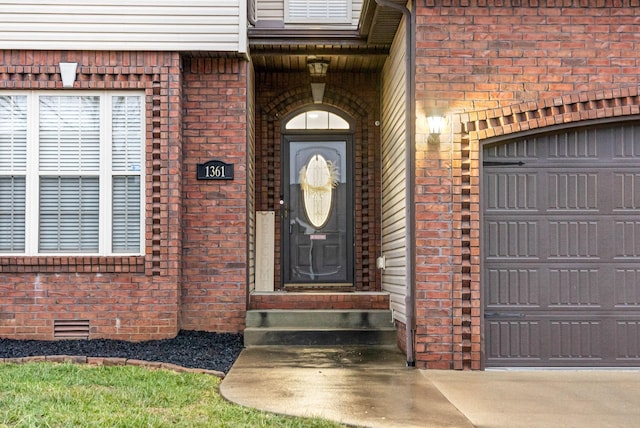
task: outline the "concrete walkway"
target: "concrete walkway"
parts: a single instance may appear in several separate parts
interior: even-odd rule
[[[294,347],[253,347],[244,350],[221,384],[221,394],[228,400],[242,405],[276,413],[297,416],[318,416],[350,425],[372,427],[465,428],[469,427],[514,428],[627,427],[640,426],[640,371],[491,371],[479,372],[429,371],[406,368],[404,356],[395,348],[379,347],[314,348]]]

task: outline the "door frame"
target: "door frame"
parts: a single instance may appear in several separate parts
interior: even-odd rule
[[[354,137],[353,132],[348,130],[329,130],[315,129],[306,131],[296,130],[292,132],[283,131],[281,139],[281,164],[280,223],[281,285],[281,289],[311,289],[315,291],[319,289],[355,288],[355,202],[355,181]],[[345,172],[347,181],[347,232],[347,268],[348,282],[320,282],[298,283],[287,285],[287,271],[290,261],[290,253],[287,243],[289,239],[288,228],[288,219],[285,215],[286,205],[290,199],[289,193],[290,161],[290,142],[331,142],[334,141],[345,141],[347,171]]]

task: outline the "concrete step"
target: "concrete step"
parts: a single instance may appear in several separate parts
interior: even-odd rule
[[[365,328],[376,328],[393,327],[392,314],[390,310],[288,310],[273,309],[269,310],[248,310],[246,318],[246,327],[290,327],[301,328],[306,327],[332,329]]]
[[[390,310],[251,310],[247,312],[246,327],[244,334],[245,346],[276,345],[323,346],[368,345],[395,345],[397,340],[395,328]]]
[[[311,346],[387,345],[396,345],[396,328],[360,329],[323,329],[301,328],[261,328],[249,327],[244,330],[244,343],[245,347],[270,345]]]

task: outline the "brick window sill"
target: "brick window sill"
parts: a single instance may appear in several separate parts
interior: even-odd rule
[[[122,257],[114,256],[103,257],[97,256],[63,256],[59,257],[51,256],[21,257],[9,257],[5,256],[0,258],[0,273],[145,273],[145,256],[126,256]]]

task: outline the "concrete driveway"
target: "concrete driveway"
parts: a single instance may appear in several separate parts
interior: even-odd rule
[[[437,371],[420,371],[421,375],[430,381],[474,426],[482,428],[533,428],[537,427],[552,428],[578,428],[635,427],[640,426],[640,371],[596,370],[539,370],[523,371],[501,370],[478,372]]]

